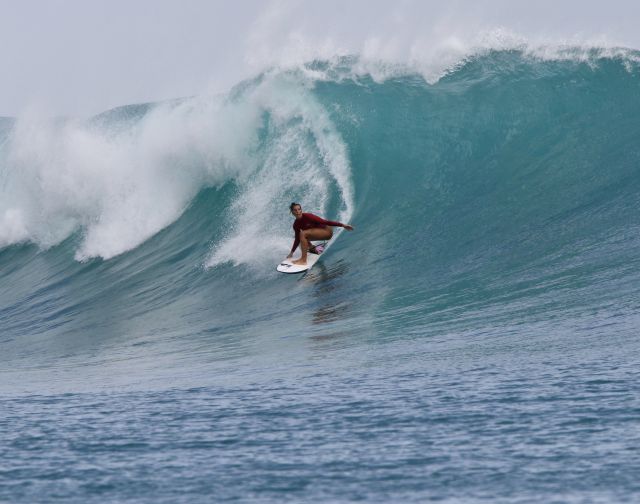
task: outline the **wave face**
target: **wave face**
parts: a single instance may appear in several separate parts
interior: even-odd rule
[[[407,69],[395,69],[386,79],[374,79],[356,59],[314,62],[296,69],[270,71],[239,85],[226,96],[191,98],[168,103],[122,107],[85,121],[28,117],[0,122],[0,345],[3,394],[66,393],[90,394],[135,389],[134,396],[118,396],[117,408],[142,401],[137,394],[177,387],[231,387],[253,404],[247,411],[234,410],[239,425],[252,415],[268,414],[251,401],[269,400],[280,383],[315,412],[311,396],[360,390],[363,400],[350,406],[371,413],[370,435],[384,445],[384,409],[418,430],[399,428],[400,444],[443,428],[422,416],[428,410],[443,414],[470,452],[448,447],[460,457],[480,457],[515,469],[516,459],[503,453],[495,438],[521,443],[520,435],[538,435],[554,447],[574,443],[575,453],[549,461],[543,486],[535,474],[504,471],[493,495],[510,500],[513,480],[522,482],[522,496],[589,491],[595,500],[613,498],[624,483],[611,484],[604,473],[585,490],[591,434],[562,430],[562,414],[571,418],[581,405],[569,398],[570,390],[596,404],[610,383],[629,394],[639,300],[640,200],[640,76],[634,55],[607,57],[595,51],[547,59],[515,51],[490,51],[465,60],[433,84]],[[278,275],[275,266],[292,244],[290,201],[301,201],[305,210],[353,224],[357,230],[339,234],[319,264],[304,278]],[[512,420],[530,426],[502,433],[499,426],[473,438],[465,427],[499,411],[508,419],[508,390],[532,395],[528,407],[544,414],[544,426],[531,417]],[[485,495],[488,478],[472,471],[458,473],[464,494],[441,481],[441,495],[410,471],[406,501],[432,495],[453,499]],[[415,470],[447,470],[447,437],[429,440],[445,450],[431,458],[408,454]],[[397,495],[390,475],[372,482],[374,495]],[[625,414],[611,410],[604,431],[612,442]],[[335,499],[329,480],[305,494],[314,500]],[[260,397],[249,398],[246,383],[271,383]],[[344,441],[329,425],[314,425],[339,445]],[[633,468],[618,450],[619,476]],[[405,411],[392,397],[418,400]],[[239,497],[224,485],[214,490],[231,499]],[[576,461],[569,477],[551,476]],[[403,454],[395,450],[393,466],[402,467]],[[296,410],[289,412],[304,424],[306,412]],[[67,495],[90,501],[79,488]],[[322,377],[329,375],[339,384],[333,390]],[[182,399],[198,412],[198,398]],[[603,381],[581,388],[594,375]],[[161,406],[149,395],[149,411]],[[340,408],[324,410],[339,420]],[[475,403],[476,421],[465,407]],[[276,490],[259,498],[280,498]],[[299,466],[301,480],[310,476]]]

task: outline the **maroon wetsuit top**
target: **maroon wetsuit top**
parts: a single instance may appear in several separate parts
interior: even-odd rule
[[[336,221],[329,221],[310,213],[303,213],[301,218],[294,221],[293,227],[295,234],[295,239],[290,253],[293,253],[299,245],[300,239],[300,230],[305,230],[313,228],[326,228],[326,226],[331,226],[344,227],[344,224]]]

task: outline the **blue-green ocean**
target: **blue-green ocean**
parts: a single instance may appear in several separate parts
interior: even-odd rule
[[[223,94],[120,107],[90,118],[50,118],[34,112],[0,120],[0,502],[14,503],[378,502],[383,503],[639,503],[640,499],[640,53],[607,51],[575,48],[546,59],[523,50],[485,51],[466,58],[432,81],[408,67],[385,68],[383,78],[354,56],[265,71]],[[338,232],[318,264],[304,277],[274,271],[293,243],[291,201],[323,217],[353,224],[354,232]]]

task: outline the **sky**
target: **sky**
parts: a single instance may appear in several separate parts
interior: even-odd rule
[[[640,2],[627,0],[537,0],[457,0],[449,1],[413,0],[114,0],[0,0],[0,116],[19,116],[35,108],[47,114],[86,117],[116,106],[226,91],[236,83],[272,65],[287,64],[338,54],[359,54],[391,60],[436,59],[450,49],[463,52],[476,45],[499,43],[504,38],[536,45],[561,44],[619,46],[640,49]]]

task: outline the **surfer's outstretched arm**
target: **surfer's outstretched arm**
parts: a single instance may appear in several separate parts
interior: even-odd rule
[[[309,213],[304,214],[308,218],[318,224],[327,226],[338,227],[342,227],[350,231],[354,230],[353,226],[336,221],[332,221],[324,219],[316,215]]]

